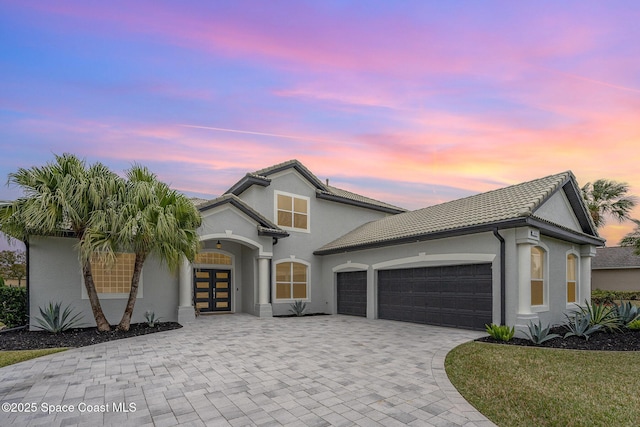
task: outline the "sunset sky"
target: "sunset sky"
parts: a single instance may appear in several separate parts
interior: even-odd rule
[[[164,181],[192,196],[212,198],[221,194],[246,173],[296,157],[321,179],[330,178],[333,185],[411,209],[422,207],[572,169],[581,185],[602,177],[630,183],[632,194],[640,195],[640,1],[515,2],[437,1],[51,1],[0,1],[0,178],[4,184],[10,171],[52,161],[53,154],[74,153],[90,162],[101,161],[119,173],[135,162],[148,166]],[[634,227],[610,220],[601,233],[611,246]],[[17,189],[0,185],[0,200],[12,200],[20,195]],[[632,215],[640,219],[640,207]]]

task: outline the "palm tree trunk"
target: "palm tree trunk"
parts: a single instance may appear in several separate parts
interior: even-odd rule
[[[133,273],[131,281],[130,291],[126,307],[121,320],[117,328],[119,331],[128,331],[129,329],[132,315],[136,301],[139,284],[140,274],[141,276],[141,270],[147,255],[143,253],[136,253],[136,255]]]
[[[85,285],[92,310],[96,323],[98,331],[104,332],[112,330],[111,329],[110,325],[105,316],[102,310],[93,279],[90,267],[90,261],[83,261],[83,273]]]

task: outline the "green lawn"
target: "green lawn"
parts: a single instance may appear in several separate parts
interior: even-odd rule
[[[42,356],[49,354],[60,352],[66,350],[66,348],[55,348],[51,349],[29,350],[7,351],[0,351],[0,368],[6,366],[27,360]]]
[[[615,352],[562,350],[471,342],[461,345],[448,354],[445,363],[447,373],[451,381],[461,394],[476,408],[500,427],[509,426],[640,426],[640,390],[639,386],[640,352]]]

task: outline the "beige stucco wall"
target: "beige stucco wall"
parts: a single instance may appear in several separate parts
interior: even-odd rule
[[[640,291],[640,268],[636,269],[604,269],[592,270],[592,280],[591,285],[592,289],[610,290],[617,291]]]

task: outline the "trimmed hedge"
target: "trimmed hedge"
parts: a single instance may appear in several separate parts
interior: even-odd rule
[[[8,287],[0,287],[0,322],[4,323],[8,328],[20,326],[27,324],[27,295],[26,288],[22,287]]]
[[[640,300],[640,291],[612,291],[596,289],[597,290],[593,290],[591,295],[592,303],[597,304],[611,304],[616,301],[625,300]]]

